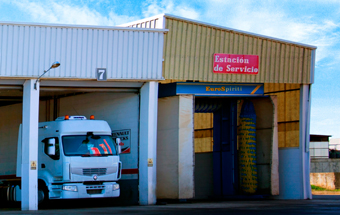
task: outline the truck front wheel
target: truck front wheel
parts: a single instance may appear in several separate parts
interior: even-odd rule
[[[39,183],[38,188],[38,205],[41,206],[46,204],[49,198],[48,195],[48,190],[45,184],[43,183]]]

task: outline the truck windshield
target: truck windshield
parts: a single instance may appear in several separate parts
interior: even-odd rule
[[[63,136],[62,139],[62,146],[63,144],[64,154],[67,156],[100,156],[117,155],[115,145],[111,136],[107,135],[95,135],[91,134],[93,135],[77,135]]]

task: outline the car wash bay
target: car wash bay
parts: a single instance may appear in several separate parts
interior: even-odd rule
[[[278,128],[275,124],[275,98],[268,96],[263,96],[263,84],[255,94],[247,95],[247,91],[252,92],[259,85],[242,85],[214,84],[220,87],[242,87],[242,92],[225,95],[221,93],[210,96],[200,94],[199,86],[204,88],[213,84],[176,83],[160,87],[159,112],[159,118],[168,119],[164,114],[172,116],[171,122],[158,122],[159,135],[168,135],[175,138],[176,134],[168,134],[175,131],[171,129],[175,119],[173,111],[168,109],[178,106],[179,130],[178,135],[179,141],[184,143],[178,147],[179,152],[178,159],[180,164],[178,172],[180,181],[178,186],[186,186],[187,190],[193,189],[195,199],[222,198],[236,198],[248,196],[274,195],[278,193],[278,162],[274,161],[278,159],[277,140],[274,139]],[[256,123],[254,129],[256,140],[254,154],[249,156],[241,156],[244,150],[240,146],[242,122],[243,118],[242,107],[245,103],[250,103],[255,114]],[[185,139],[185,129],[189,130],[192,125],[194,144],[192,146],[194,160],[190,161],[190,147],[183,144],[189,145],[190,137]],[[190,183],[188,170],[183,173],[181,166],[189,163],[193,162],[194,180]],[[250,172],[244,168],[246,163],[245,159],[252,159],[256,168]],[[171,154],[173,150],[165,149],[165,144],[161,144],[159,136],[158,141],[158,155],[164,150]],[[245,174],[255,175],[255,182],[245,182]],[[175,90],[171,87],[176,87],[177,96],[161,97],[168,92]],[[254,192],[248,193],[249,183],[253,183],[256,188]],[[164,171],[157,175],[162,178],[158,182],[165,180]],[[158,196],[164,195],[165,190],[159,189]],[[189,195],[190,191],[186,193],[178,191],[177,195]],[[181,158],[181,153],[186,154],[186,158]],[[159,165],[162,166],[162,161],[159,157]],[[186,95],[195,91],[195,95]],[[181,182],[181,177],[188,179]],[[161,110],[167,105],[166,111]],[[187,123],[192,118],[192,124]],[[157,170],[163,169],[164,165]]]
[[[274,119],[273,104],[270,98],[243,98],[239,97],[233,98],[205,98],[195,97],[195,104],[194,125],[195,163],[195,198],[199,199],[214,198],[232,198],[245,196],[272,195],[272,174],[273,144],[272,140],[273,136],[273,117]],[[249,159],[240,148],[240,144],[242,132],[241,130],[245,111],[252,111],[250,110],[242,110],[242,107],[246,102],[254,108],[253,117],[256,121],[255,131],[256,137],[255,148],[253,152],[251,161],[256,163],[255,168],[251,174],[256,177],[253,182],[243,182],[246,183],[255,183],[256,191],[250,193],[246,190],[253,185],[247,185],[240,182],[242,173],[244,175],[246,170],[242,170],[247,164],[242,163],[242,159]]]

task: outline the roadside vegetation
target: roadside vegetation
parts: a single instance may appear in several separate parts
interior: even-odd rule
[[[315,191],[330,191],[339,192],[340,190],[340,189],[337,189],[331,190],[317,186],[313,185],[311,185],[311,189]]]

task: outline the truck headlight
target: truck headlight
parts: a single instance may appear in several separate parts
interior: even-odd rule
[[[70,191],[77,192],[78,190],[77,191],[77,186],[75,185],[65,185],[61,188],[66,191]]]
[[[113,192],[114,191],[119,189],[120,188],[119,184],[113,184],[112,187]]]

